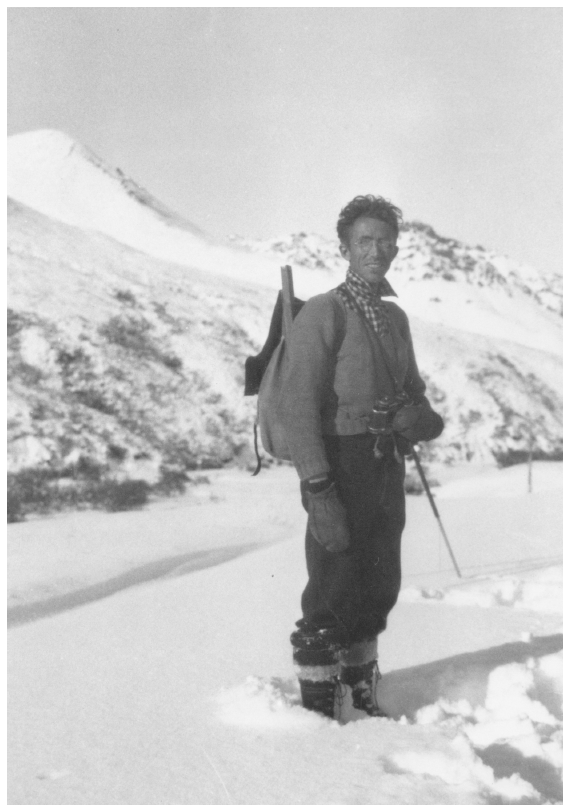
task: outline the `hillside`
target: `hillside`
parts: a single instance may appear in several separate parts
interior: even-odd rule
[[[154,260],[107,238],[66,226],[13,202],[9,206],[10,304],[9,325],[10,431],[9,456],[12,470],[43,463],[65,466],[85,456],[102,465],[114,459],[133,472],[135,460],[144,461],[145,477],[152,468],[155,478],[161,465],[200,466],[206,458],[217,463],[231,460],[249,440],[252,424],[252,404],[243,398],[243,357],[254,352],[262,339],[274,293],[230,282],[221,289],[208,274]]]
[[[40,468],[66,480],[89,475],[138,478],[154,483],[198,467],[251,459],[254,400],[243,398],[243,361],[260,348],[265,336],[279,280],[278,266],[286,261],[294,265],[296,292],[303,298],[332,287],[343,279],[345,268],[334,243],[315,235],[299,234],[268,242],[234,239],[226,246],[217,246],[192,225],[181,223],[147,193],[134,194],[132,184],[78,147],[60,155],[68,137],[50,132],[12,137],[12,188],[17,194],[8,207],[9,327],[9,463],[11,472]],[[531,431],[536,455],[547,459],[561,457],[561,352],[560,279],[546,279],[506,258],[441,237],[428,227],[413,222],[403,228],[399,258],[389,274],[400,303],[410,315],[418,359],[434,405],[446,417],[446,432],[423,453],[439,461],[515,461],[526,454]],[[157,252],[177,257],[184,242],[184,265],[158,258]],[[63,166],[74,181],[69,187],[54,178]],[[101,218],[106,199],[115,218]],[[144,249],[153,228],[153,251]],[[26,165],[26,142],[32,156]]]

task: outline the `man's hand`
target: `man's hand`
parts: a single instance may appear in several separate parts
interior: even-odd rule
[[[415,436],[413,429],[417,423],[422,413],[422,406],[411,404],[402,406],[395,414],[392,420],[391,428],[395,432],[399,434],[409,441],[414,441]]]
[[[340,500],[334,483],[327,478],[316,481],[305,481],[302,487],[308,513],[308,522],[310,531],[316,540],[331,553],[339,553],[345,551],[349,545],[349,535],[346,511]]]
[[[442,418],[426,404],[412,404],[402,406],[395,414],[392,421],[392,430],[413,444],[423,440],[426,441],[434,439],[440,435],[444,426]]]

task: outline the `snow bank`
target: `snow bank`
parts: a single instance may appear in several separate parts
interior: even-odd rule
[[[319,715],[307,712],[300,706],[300,696],[296,681],[277,678],[266,680],[260,677],[250,676],[240,685],[222,691],[217,699],[219,706],[219,715],[222,720],[230,724],[266,728],[278,728],[303,727],[308,728],[321,727],[328,724],[327,720]]]
[[[367,748],[367,757],[374,759],[386,776],[399,776],[399,803],[416,803],[418,787],[441,794],[457,803],[530,803],[559,802],[562,797],[561,773],[562,769],[562,652],[503,665],[487,670],[480,668],[465,669],[452,661],[445,668],[445,680],[440,681],[442,695],[433,703],[421,707],[410,717],[402,716],[398,719],[371,720],[352,708],[348,689],[343,685],[335,722],[302,709],[298,686],[294,680],[248,676],[240,685],[221,691],[217,697],[217,715],[227,725],[262,731],[279,731],[318,738],[318,751],[311,754],[315,770],[325,771],[331,760],[349,758],[357,740],[357,749]],[[474,680],[479,683],[478,690],[484,697],[483,702],[472,701]],[[448,685],[452,683],[454,694],[465,695],[459,699],[449,699]],[[383,686],[380,682],[379,699],[382,704]],[[421,679],[421,666],[415,679]],[[389,690],[385,700],[390,703]],[[438,803],[435,799],[423,802]]]
[[[491,467],[473,475],[459,476],[451,481],[446,482],[436,489],[437,499],[442,500],[468,498],[478,498],[509,499],[529,492],[529,469],[527,464],[519,464],[500,469]],[[559,465],[541,461],[536,461],[532,463],[531,476],[531,490],[533,494],[559,491],[562,486],[561,473]],[[452,475],[454,469],[449,469]]]
[[[301,708],[299,693],[294,682],[248,677],[243,684],[219,694],[219,717],[228,724],[265,730],[287,730],[320,736],[320,751],[311,755],[315,770],[326,770],[325,764],[340,756],[348,758],[356,744],[357,750],[368,748],[368,758],[374,758],[384,774],[383,781],[389,776],[399,776],[399,803],[416,803],[419,786],[423,786],[425,790],[453,797],[460,804],[478,798],[488,803],[499,803],[539,801],[540,793],[517,773],[497,778],[493,768],[480,757],[469,723],[459,716],[441,718],[439,710],[446,702],[424,709],[418,713],[417,722],[421,728],[409,724],[404,717],[398,721],[386,720],[351,719],[350,701],[345,690],[341,719],[345,727],[309,712]],[[510,730],[503,724],[502,732],[508,737]],[[555,761],[556,757],[549,754],[549,762]],[[334,753],[329,751],[334,742]],[[553,727],[559,728],[555,719]],[[531,754],[536,755],[536,746]]]
[[[438,601],[457,606],[478,606],[482,607],[505,606],[521,610],[530,610],[557,614],[562,612],[562,573],[560,567],[550,567],[521,577],[509,577],[493,576],[474,582],[467,582],[446,589],[432,588],[422,588],[415,586],[406,587],[400,594],[400,600],[409,602],[426,601]]]
[[[553,697],[560,699],[562,688],[562,652],[537,659],[530,659],[525,663],[511,663],[497,668],[490,673],[484,706],[473,707],[467,699],[451,702],[442,698],[434,704],[420,709],[415,716],[419,725],[436,725],[462,734],[470,743],[483,762],[492,766],[496,775],[507,774],[516,768],[516,778],[514,782],[499,781],[499,792],[514,799],[527,792],[529,784],[519,776],[532,779],[534,786],[550,799],[562,800],[561,772],[562,768],[562,721],[561,706]],[[539,792],[533,791],[527,797],[539,797]]]

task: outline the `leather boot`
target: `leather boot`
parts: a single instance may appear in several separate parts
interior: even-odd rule
[[[339,685],[338,677],[329,680],[315,681],[300,678],[299,681],[301,692],[302,704],[305,709],[317,712],[329,718],[334,719],[337,699],[337,689]]]
[[[328,629],[312,630],[302,626],[291,635],[293,647],[293,659],[300,686],[303,708],[320,713],[334,720],[337,701],[337,689],[339,688],[340,654],[341,645],[334,630]]]
[[[379,706],[376,697],[376,689],[381,676],[377,665],[378,651],[378,642],[376,637],[370,637],[353,643],[341,652],[341,672],[340,681],[351,688],[353,707],[375,717],[382,717],[387,716]]]
[[[376,695],[377,684],[381,677],[376,659],[371,662],[355,666],[343,666],[340,677],[342,682],[351,688],[353,707],[364,712],[371,717],[387,717],[386,713],[379,707]]]

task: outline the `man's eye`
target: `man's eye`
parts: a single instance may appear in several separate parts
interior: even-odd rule
[[[386,240],[382,239],[376,240],[376,241],[371,238],[361,238],[358,243],[360,247],[365,248],[370,246],[375,242],[378,246],[385,250],[393,248],[393,244],[391,240],[387,239]]]

